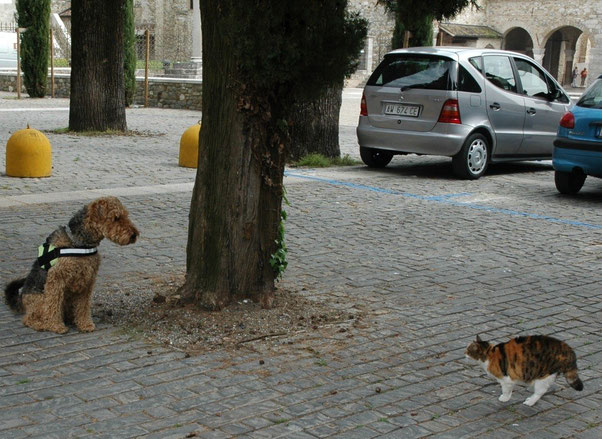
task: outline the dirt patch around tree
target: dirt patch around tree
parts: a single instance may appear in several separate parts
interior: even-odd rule
[[[93,309],[94,320],[98,323],[108,323],[122,328],[124,332],[141,337],[151,342],[166,345],[193,354],[219,349],[237,349],[250,344],[273,341],[282,338],[306,334],[310,336],[318,332],[328,331],[344,333],[355,327],[364,327],[365,313],[355,308],[349,308],[329,299],[317,300],[306,298],[302,291],[295,291],[290,288],[277,288],[272,309],[262,309],[260,305],[249,300],[238,301],[219,312],[210,312],[193,305],[181,305],[176,289],[184,282],[184,275],[167,275],[161,277],[147,278],[145,282],[137,282],[136,286],[103,289],[95,298]]]

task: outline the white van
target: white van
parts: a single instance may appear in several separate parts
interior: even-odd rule
[[[0,68],[17,68],[17,36],[16,32],[0,32]]]

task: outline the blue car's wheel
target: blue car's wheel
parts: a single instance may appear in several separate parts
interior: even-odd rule
[[[586,178],[586,175],[580,172],[567,172],[555,171],[555,184],[558,191],[563,194],[575,194],[579,192],[583,185]]]

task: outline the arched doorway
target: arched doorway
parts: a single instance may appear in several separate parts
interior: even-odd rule
[[[543,60],[543,65],[557,80],[563,84],[571,84],[571,72],[573,68],[575,52],[577,41],[582,33],[581,29],[571,26],[565,26],[554,31],[550,34],[546,42],[545,48],[545,52]]]
[[[528,56],[533,57],[533,41],[529,33],[523,28],[517,27],[507,32],[504,38],[503,48],[507,50],[511,50],[517,52],[522,53]]]

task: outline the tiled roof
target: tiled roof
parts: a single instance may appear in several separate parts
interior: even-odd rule
[[[500,39],[504,36],[499,32],[487,26],[458,24],[454,23],[440,23],[438,28],[453,37],[472,38],[495,38]]]

